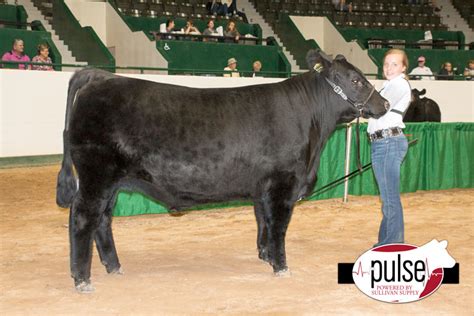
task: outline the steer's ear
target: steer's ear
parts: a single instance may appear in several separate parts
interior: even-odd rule
[[[319,73],[323,72],[323,71],[331,66],[331,59],[324,53],[320,50],[309,50],[306,56],[306,60],[308,65],[309,70],[314,70]]]
[[[335,60],[346,61],[346,59],[343,55],[339,54],[335,57]]]

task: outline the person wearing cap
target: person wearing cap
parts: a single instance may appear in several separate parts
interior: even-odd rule
[[[224,77],[240,77],[240,74],[237,69],[237,60],[234,58],[229,58],[227,63],[227,67],[224,68],[224,71],[232,72],[230,73],[224,73]]]
[[[426,66],[425,65],[426,60],[424,56],[419,56],[417,62],[418,60],[418,66],[413,69],[409,74],[410,78],[422,80],[433,80],[435,79],[432,72],[430,68]]]

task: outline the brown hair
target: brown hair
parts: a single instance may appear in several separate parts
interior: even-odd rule
[[[402,62],[405,67],[406,68],[404,72],[405,76],[405,80],[406,78],[408,81],[408,77],[406,73],[409,67],[409,64],[408,57],[405,51],[401,49],[394,48],[390,49],[384,54],[383,61],[384,64],[386,56],[390,55],[391,54],[397,54],[402,55]]]
[[[43,44],[39,44],[37,47],[37,52],[39,55],[41,51],[45,49],[49,49],[49,46],[47,44],[41,43]]]

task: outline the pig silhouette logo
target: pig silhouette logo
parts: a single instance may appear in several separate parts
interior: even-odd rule
[[[420,247],[406,244],[390,244],[371,249],[360,256],[355,263],[352,272],[353,279],[357,287],[365,294],[374,299],[386,302],[395,303],[404,303],[416,301],[424,298],[435,292],[440,287],[444,275],[443,268],[452,268],[456,262],[447,251],[447,241],[434,240]]]

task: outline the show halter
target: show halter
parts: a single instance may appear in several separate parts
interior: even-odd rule
[[[346,95],[341,87],[330,80],[324,75],[324,78],[328,84],[332,87],[333,91],[341,97],[345,101],[346,101],[356,108],[357,108],[358,112],[356,123],[356,133],[357,155],[357,167],[360,173],[364,170],[361,163],[360,154],[360,126],[359,119],[364,108],[369,100],[372,96],[375,91],[375,87],[373,86],[367,98],[362,102],[358,102],[353,100]],[[316,72],[321,73],[324,68],[322,64],[316,63],[313,68]]]

